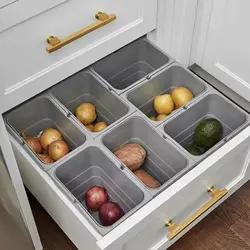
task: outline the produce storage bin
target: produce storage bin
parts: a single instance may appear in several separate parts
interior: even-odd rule
[[[160,182],[161,186],[158,188],[149,188],[143,184],[148,191],[153,195],[156,195],[165,188],[169,186],[189,170],[190,170],[193,165],[193,161],[186,156],[181,150],[170,142],[166,141],[162,136],[141,117],[137,114],[131,117],[103,135],[100,139],[105,146],[112,152],[119,148],[120,146],[131,143],[139,144],[146,150],[147,154],[146,159],[140,169],[145,171]],[[134,175],[133,175],[136,179],[138,178]]]
[[[175,63],[154,75],[152,77],[150,80],[146,80],[138,86],[135,87],[122,95],[122,97],[126,99],[148,117],[153,116],[158,116],[154,109],[153,103],[156,96],[164,94],[170,94],[177,87],[183,87],[187,88],[192,92],[194,97],[191,102],[195,100],[195,99],[211,89],[205,82],[188,70],[176,63]],[[147,118],[154,126],[158,126],[164,121],[152,121],[151,119]],[[168,117],[170,117],[181,109],[180,107],[179,109],[172,112]]]
[[[51,89],[50,93],[59,101],[61,106],[68,112],[74,114],[77,107],[82,103],[89,103],[93,104],[96,108],[97,114],[97,121],[102,121],[106,122],[108,126],[116,122],[123,117],[125,117],[135,111],[134,107],[128,105],[117,95],[108,90],[93,73],[87,70],[84,70],[70,77],[58,84],[53,88]],[[86,129],[84,125],[74,116],[74,119],[85,129]],[[93,137],[97,136],[105,130],[97,133],[91,133]]]
[[[102,79],[105,83],[113,89],[119,94],[120,94],[127,90],[133,86],[151,73],[162,68],[169,64],[173,62],[173,61],[170,57],[150,43],[147,39],[139,39],[126,46],[101,60],[93,65],[93,69]]]
[[[7,114],[5,118],[10,132],[19,142],[19,143],[23,145],[25,149],[30,155],[38,164],[42,169],[47,170],[52,166],[60,161],[64,158],[68,156],[70,153],[54,163],[50,164],[46,164],[41,161],[37,155],[30,148],[22,137],[21,135],[24,134],[25,136],[34,137],[38,135],[42,131],[48,128],[54,128],[58,130],[62,135],[64,140],[66,141],[70,148],[70,151],[73,151],[85,143],[86,139],[86,135],[76,126],[72,122],[72,120],[66,117],[62,112],[50,99],[50,97],[44,95],[35,98],[21,105]]]
[[[236,134],[248,124],[248,114],[241,109],[215,90],[213,90],[198,100],[187,107],[187,110],[183,110],[171,119],[158,127],[161,131],[172,138],[176,142],[185,150],[190,143],[192,143],[194,135],[195,130],[198,124],[202,121],[209,118],[214,118],[218,120],[222,124],[223,128],[223,133],[221,141],[212,147],[201,156],[195,156],[190,154],[186,151],[191,157],[197,161],[202,160],[217,149]]]
[[[118,164],[110,157],[98,146],[93,145],[85,148],[60,165],[50,169],[49,173],[58,185],[70,196],[77,207],[90,221],[97,230],[103,235],[107,233],[132,214],[141,206],[151,199],[151,196],[147,193],[142,191],[129,176],[126,172],[120,169]],[[102,186],[106,189],[109,196],[109,200],[117,202],[124,211],[125,215],[113,225],[106,227],[107,226],[102,226],[99,220],[98,212],[94,212],[88,211],[85,202],[85,194],[92,186]]]

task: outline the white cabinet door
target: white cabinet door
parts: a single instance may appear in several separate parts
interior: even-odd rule
[[[200,60],[194,61],[207,71],[243,97],[248,100],[250,100],[250,72],[249,68],[250,62],[250,34],[249,29],[250,17],[249,13],[250,5],[250,0],[212,0],[206,1],[200,0],[200,5],[203,9],[200,13],[201,19],[197,21],[196,25],[201,27],[197,40],[204,40],[203,45],[204,49]],[[193,46],[193,52],[196,53],[200,49],[199,46]]]

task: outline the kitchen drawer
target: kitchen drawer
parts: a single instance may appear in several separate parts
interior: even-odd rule
[[[214,208],[249,179],[250,173],[248,167],[250,139],[249,115],[188,71],[176,63],[164,64],[158,69],[153,70],[146,79],[146,73],[135,83],[130,80],[123,93],[117,93],[115,84],[109,84],[112,77],[124,73],[120,66],[110,73],[111,78],[102,70],[107,66],[103,63],[110,59],[110,55],[95,64],[90,70],[84,69],[41,94],[5,114],[5,118],[15,153],[25,184],[56,222],[79,249],[118,250],[129,250],[133,249],[146,250],[164,250]],[[53,164],[40,166],[35,155],[22,141],[19,133],[27,130],[26,136],[33,136],[51,125],[42,121],[48,119],[54,119],[62,132],[75,125],[80,130],[73,139],[82,140],[72,152]],[[167,93],[185,79],[185,86],[195,94],[193,100],[175,112],[160,125],[156,126],[146,116],[140,107],[149,102],[152,110],[152,88],[158,93]],[[186,133],[185,137],[191,138],[194,126],[197,122],[211,116],[217,118],[223,125],[223,136],[221,142],[202,158],[192,158],[185,150],[180,140],[175,135]],[[100,223],[97,213],[88,213],[83,195],[89,187],[95,185],[102,185],[107,189],[111,199],[120,204],[126,214],[111,227],[103,227]],[[147,155],[142,168],[160,183],[160,187],[153,189],[146,186],[122,163],[111,153],[117,148],[127,143],[139,143],[146,151]],[[88,101],[96,105],[98,119],[103,120],[108,111],[115,118],[104,131],[94,136],[81,126],[74,116],[76,107],[82,102]],[[140,44],[149,44],[143,39],[132,43],[113,54],[117,59],[117,54]],[[45,103],[45,97],[54,105],[40,105],[39,111],[36,115],[33,107],[38,108],[37,103]],[[207,189],[212,186],[219,191],[212,199]],[[168,233],[177,229],[181,231],[173,239],[168,238]],[[170,220],[181,226],[166,228],[165,223]],[[124,103],[132,112],[122,112],[119,104]],[[64,122],[60,123],[53,117],[60,117],[60,113]],[[132,64],[129,59],[122,69]],[[224,115],[225,111],[234,114],[229,117]],[[143,103],[135,103],[138,97]],[[25,122],[19,122],[21,114]],[[129,71],[127,79],[134,73]],[[176,126],[180,117],[184,117]],[[137,73],[141,68],[135,67]],[[143,63],[149,65],[149,60]],[[169,123],[174,124],[166,128]]]
[[[138,38],[148,33],[156,27],[157,11],[157,1],[146,0],[138,1],[129,0],[121,2],[113,0],[93,0],[90,5],[88,0],[68,0],[61,4],[14,26],[1,32],[0,37],[1,42],[0,53],[5,62],[1,64],[0,74],[1,88],[0,86],[1,99],[4,105],[0,109],[4,112],[39,93],[60,81]],[[52,53],[46,51],[47,44],[46,40],[48,36],[55,36],[60,39],[63,39],[86,27],[97,22],[95,15],[99,11],[103,11],[110,15],[114,14],[117,18],[97,29],[57,50]],[[92,25],[90,28],[95,29]]]
[[[135,40],[145,35],[156,27],[157,13],[157,1],[145,0],[135,1],[95,0],[91,2],[84,0],[57,0],[49,6],[54,7],[29,15],[34,17],[13,26],[10,22],[8,28],[0,26],[0,53],[4,61],[0,68],[0,113],[8,111],[31,98],[26,104],[19,106],[7,120],[12,146],[25,184],[59,226],[80,250],[165,250],[193,226],[250,179],[250,138],[249,115],[238,107],[228,109],[221,108],[227,101],[229,106],[236,106],[221,95],[222,102],[213,97],[205,99],[209,94],[219,95],[210,86],[177,63],[171,58],[145,39]],[[64,136],[68,135],[75,145],[67,156],[51,165],[42,164],[19,135],[25,127],[31,137],[54,123]],[[193,157],[185,151],[183,141],[178,139],[178,135],[187,134],[190,139],[197,121],[215,113],[223,124],[224,137],[218,145],[202,157]],[[92,214],[87,211],[83,196],[90,185],[105,185],[112,200],[119,202],[126,215],[110,227],[102,227],[96,213]],[[117,147],[129,142],[142,144],[147,152],[147,158],[142,168],[151,174],[161,185],[158,189],[149,189],[132,174],[112,153]],[[188,88],[194,93],[194,100],[175,111],[170,117],[160,123],[150,121],[146,116],[157,115],[152,108],[153,96],[163,93],[170,93],[173,88],[180,85]],[[100,133],[89,133],[74,116],[75,109],[82,101],[95,103],[98,118],[106,121],[109,127]],[[54,45],[61,48],[54,50],[46,41],[47,36],[56,36],[52,42],[65,41],[66,46]],[[112,19],[104,25],[106,15],[101,15],[101,21],[96,20],[95,14],[99,11],[105,11]],[[92,31],[84,36],[74,33],[87,27]],[[233,116],[225,116],[225,111],[233,110]],[[56,87],[37,95],[61,81]],[[16,4],[11,0],[7,0],[9,7]],[[29,1],[19,0],[19,4]],[[89,70],[83,69],[92,64]],[[78,36],[77,40],[73,39],[74,35]]]
[[[198,222],[203,217],[248,180],[250,175],[249,164],[250,127],[248,127],[198,165],[184,176],[138,210],[128,218],[122,222],[110,232],[103,236],[96,231],[93,226],[72,203],[68,196],[58,187],[48,174],[39,168],[35,162],[13,137],[11,138],[17,161],[21,170],[24,182],[31,191],[52,217],[64,231],[79,249],[128,250],[133,249],[154,250],[165,249],[169,246],[185,232]],[[190,217],[190,216],[210,199],[210,195],[207,191],[207,188],[212,186],[220,190],[227,189],[228,193],[205,213],[200,216],[175,238],[172,241],[167,239],[168,230],[165,226],[165,221],[170,220],[178,224]]]
[[[145,39],[134,40],[154,28],[156,16],[156,3],[145,0],[135,2],[127,1],[122,7],[115,1],[96,1],[83,11],[79,0],[70,0],[59,6],[1,33],[7,46],[3,52],[7,61],[3,68],[3,83],[0,87],[0,97],[3,102],[2,111],[8,110],[32,97],[32,99],[5,114],[5,118],[16,158],[25,184],[59,226],[79,249],[102,250],[165,250],[187,231],[242,185],[250,179],[249,164],[250,136],[249,115],[200,79],[181,66]],[[72,141],[75,145],[67,156],[50,165],[42,164],[20,136],[25,131],[27,136],[37,136],[38,133],[51,126],[60,130],[66,142]],[[209,116],[215,117],[222,122],[224,133],[221,142],[203,157],[196,158],[187,153],[177,135],[181,134],[192,138],[194,124]],[[101,226],[97,213],[89,213],[84,202],[83,195],[89,187],[95,185],[103,185],[108,191],[111,200],[119,203],[126,214],[110,227]],[[142,168],[159,182],[160,187],[153,189],[148,188],[121,162],[111,152],[126,143],[138,143],[148,152]],[[180,85],[189,88],[194,94],[193,100],[181,107],[162,123],[155,123],[149,120],[147,116],[156,115],[152,109],[153,96],[163,93],[170,93],[172,89]],[[97,7],[117,15],[117,19],[103,27],[49,54],[45,49],[47,45],[44,39],[49,33],[61,38],[80,28],[88,25]],[[97,108],[97,121],[105,120],[109,126],[105,130],[95,135],[87,131],[74,116],[76,107],[83,102],[92,102]],[[19,43],[15,43],[14,36],[25,30],[30,30],[32,34],[31,39],[25,38]],[[37,94],[61,81],[57,86],[37,95]],[[225,110],[234,113],[230,117],[224,115]],[[83,67],[95,62],[89,70]],[[64,13],[64,19],[60,19],[60,13]],[[208,187],[214,192],[207,193]],[[11,51],[8,55],[8,45]],[[112,53],[122,46],[122,49]],[[11,68],[15,69],[14,75]]]

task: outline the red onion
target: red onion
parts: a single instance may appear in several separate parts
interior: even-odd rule
[[[120,206],[117,203],[113,202],[107,202],[102,205],[99,210],[99,217],[100,221],[103,226],[109,226],[113,224],[122,217],[123,217],[125,213],[124,212]]]
[[[42,151],[42,147],[38,139],[31,137],[26,137],[24,138],[26,142],[29,146],[35,153],[40,154]]]
[[[85,199],[86,205],[88,209],[89,210],[94,211],[98,211],[102,204],[103,204],[108,201],[108,196],[107,192],[105,188],[101,186],[95,186],[91,188],[90,188],[85,195]]]

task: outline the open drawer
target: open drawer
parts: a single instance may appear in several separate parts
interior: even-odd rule
[[[118,250],[164,250],[214,208],[249,179],[249,161],[250,137],[249,114],[180,65],[169,60],[167,56],[143,38],[132,43],[98,62],[88,70],[84,69],[62,81],[56,86],[11,110],[5,114],[5,122],[10,133],[14,151],[25,184],[50,215],[79,249]],[[63,138],[70,147],[70,152],[59,160],[51,164],[43,164],[25,142],[23,135],[35,137],[48,128],[57,128],[61,133]],[[97,211],[88,211],[84,196],[88,189],[100,184],[107,190],[110,200],[118,203],[124,212],[122,217],[111,225],[103,225]],[[154,95],[171,93],[175,88],[183,85],[192,92],[193,98],[175,110],[162,121],[153,123],[148,116],[155,115],[153,108]],[[136,143],[143,147],[146,153],[140,168],[157,181],[157,186],[151,187],[142,182],[125,164],[115,157],[114,150],[128,143]],[[194,140],[194,131],[199,122],[214,118],[221,124],[220,139],[204,150],[201,156],[195,157],[187,152],[185,148]],[[79,104],[89,102],[96,107],[95,122],[106,121],[108,127],[97,133],[90,133],[75,115]],[[137,56],[125,57],[130,51]],[[155,61],[160,54],[163,60]],[[118,59],[121,52],[124,60]],[[115,66],[107,68],[107,63]],[[138,50],[142,46],[143,50]]]
[[[104,236],[98,233],[91,224],[73,204],[69,198],[42,169],[38,167],[36,163],[22,147],[11,137],[13,147],[25,184],[57,223],[64,231],[79,249],[125,250],[135,249],[152,250],[165,249],[175,242],[179,237],[193,226],[231,194],[247,181],[249,180],[250,172],[249,158],[250,138],[250,127],[247,127],[231,140],[188,173],[137,211],[111,231]],[[221,196],[216,197],[208,207],[208,210],[196,217],[192,217],[193,214],[211,199],[207,189],[212,186],[217,189],[222,191]],[[180,234],[170,240],[168,235],[169,229],[165,226],[165,222],[171,220],[181,226]],[[191,218],[190,223],[186,223],[186,218]]]

